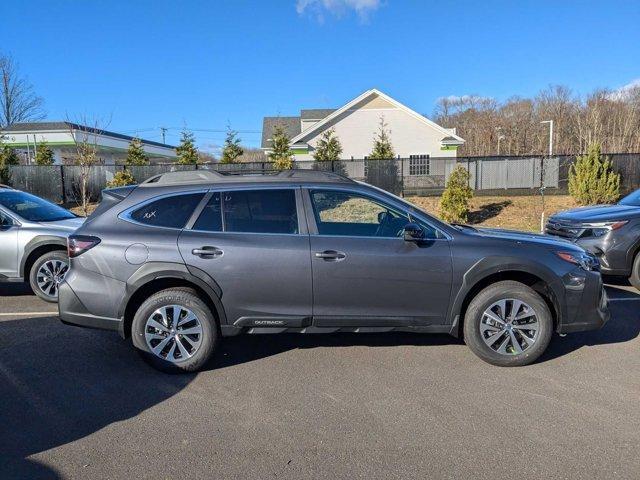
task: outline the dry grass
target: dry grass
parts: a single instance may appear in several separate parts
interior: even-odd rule
[[[478,196],[471,200],[471,210],[468,223],[476,225],[536,232],[540,231],[540,216],[542,209],[541,196],[500,196],[484,197]],[[545,197],[545,219],[557,212],[578,206],[572,197],[563,195]],[[438,217],[440,197],[408,197],[407,200],[415,204],[420,208]]]

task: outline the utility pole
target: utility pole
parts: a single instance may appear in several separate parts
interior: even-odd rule
[[[166,133],[168,129],[165,127],[160,127],[162,138],[162,143],[165,144],[166,144]]]
[[[549,125],[549,156],[551,157],[553,154],[553,120],[549,120],[547,121],[543,121],[539,123],[544,124],[548,123]]]
[[[541,163],[540,167],[541,175],[541,183],[540,190],[542,202],[542,209],[540,221],[540,229],[541,233],[544,233],[545,215],[545,200],[544,196],[545,184],[545,177],[544,158],[541,157]],[[540,123],[543,124],[549,123],[549,157],[552,157],[553,153],[553,120],[541,121]]]

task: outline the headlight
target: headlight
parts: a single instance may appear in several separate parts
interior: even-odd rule
[[[555,252],[558,257],[567,262],[572,263],[579,266],[583,269],[587,271],[595,271],[599,270],[599,262],[596,257],[588,253],[584,252],[574,252],[558,251],[560,252]]]
[[[628,223],[628,221],[618,221],[614,222],[585,223],[582,226],[587,229],[591,229],[591,235],[595,237],[600,237],[605,235],[611,231],[616,230],[622,227]]]

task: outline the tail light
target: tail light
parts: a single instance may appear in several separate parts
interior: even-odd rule
[[[101,240],[97,237],[92,236],[76,235],[72,235],[68,237],[67,243],[68,249],[68,254],[71,259],[78,256],[99,244]]]

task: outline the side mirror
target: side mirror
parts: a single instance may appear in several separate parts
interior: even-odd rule
[[[403,237],[405,241],[416,242],[424,239],[424,231],[421,226],[415,223],[410,223],[406,225],[405,224]]]

